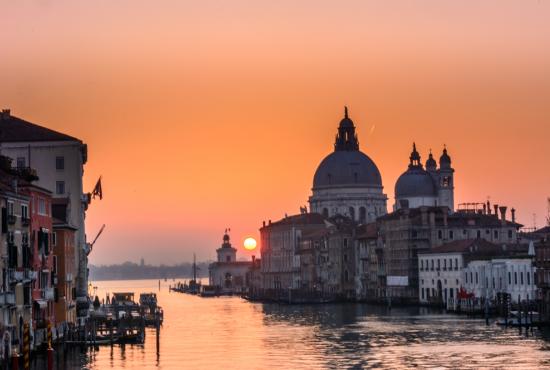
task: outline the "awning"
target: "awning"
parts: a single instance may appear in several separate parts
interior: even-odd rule
[[[48,305],[47,301],[45,300],[40,299],[33,301],[38,305],[40,309],[46,309]]]

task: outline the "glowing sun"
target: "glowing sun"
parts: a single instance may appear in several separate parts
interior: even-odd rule
[[[256,248],[257,244],[256,240],[253,238],[249,237],[244,240],[244,248],[248,250],[253,250]]]

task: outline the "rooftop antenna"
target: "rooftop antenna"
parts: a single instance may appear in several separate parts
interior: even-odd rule
[[[535,231],[537,230],[536,223],[536,213],[533,213],[533,230]]]

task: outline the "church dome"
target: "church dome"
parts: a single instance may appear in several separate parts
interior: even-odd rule
[[[437,196],[437,190],[432,177],[427,171],[423,169],[420,155],[416,149],[415,143],[413,143],[413,150],[410,157],[410,163],[407,171],[402,174],[398,179],[395,186],[395,198],[414,197],[426,197]]]
[[[353,121],[349,118],[347,107],[345,107],[344,118],[340,121],[334,147],[334,152],[325,157],[318,167],[314,177],[313,188],[352,186],[361,186],[382,187],[382,182],[380,173],[374,162],[365,154],[359,150],[359,143]]]
[[[322,161],[314,175],[313,188],[330,187],[336,187],[350,185],[354,186],[359,185],[377,187],[382,187],[382,182],[380,173],[374,162],[365,154],[359,151],[344,151],[336,151],[330,154]]]
[[[395,197],[398,198],[408,197],[435,196],[437,195],[434,182],[430,174],[422,168],[412,168],[403,173],[398,179],[395,186]]]

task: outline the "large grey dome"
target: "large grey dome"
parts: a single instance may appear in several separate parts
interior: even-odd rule
[[[380,173],[374,162],[365,154],[357,150],[350,151],[343,150],[337,151],[330,154],[322,161],[314,175],[313,188],[328,187],[337,187],[349,185],[355,186],[359,185],[377,187],[382,187],[382,182]]]
[[[395,186],[395,197],[398,198],[405,197],[432,196],[436,196],[437,193],[434,181],[428,172],[421,168],[409,168],[406,172],[401,175],[398,179]]]

